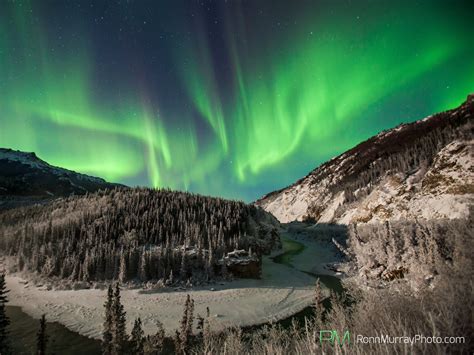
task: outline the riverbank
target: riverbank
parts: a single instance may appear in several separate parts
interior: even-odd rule
[[[342,274],[333,270],[330,266],[343,261],[340,252],[332,241],[332,236],[320,230],[318,226],[313,225],[300,222],[293,222],[287,225],[286,229],[281,234],[281,238],[284,249],[288,252],[283,256],[288,260],[283,260],[283,263],[297,270],[314,275],[326,275],[341,278]]]
[[[49,338],[48,345],[48,353],[55,354],[66,354],[70,355],[91,354],[101,354],[101,346],[100,341],[85,337],[69,330],[61,324],[48,322],[46,332]],[[6,313],[11,323],[9,327],[9,338],[11,342],[13,353],[17,355],[27,355],[34,354],[36,350],[37,332],[39,328],[39,321],[32,318],[27,314],[22,311],[20,307],[10,306],[6,306]]]
[[[315,242],[302,240],[297,242],[300,246],[291,256],[291,262],[294,267],[276,262],[270,257],[264,257],[262,280],[240,279],[222,284],[183,291],[178,291],[166,289],[157,291],[122,290],[122,299],[127,315],[129,332],[135,318],[141,317],[146,335],[156,332],[156,320],[160,320],[169,336],[177,329],[182,315],[183,306],[187,293],[195,300],[195,314],[206,315],[206,307],[210,308],[213,328],[220,329],[231,326],[246,326],[265,323],[287,318],[303,310],[312,303],[314,288],[314,276],[298,270],[296,268],[309,272],[322,270],[329,257],[325,256],[324,246]],[[23,311],[38,319],[43,313],[47,314],[49,320],[63,324],[69,329],[85,336],[97,339],[102,338],[103,308],[106,291],[98,289],[72,290],[47,290],[27,284],[19,276],[7,276],[7,285],[10,290],[10,305],[21,307]],[[288,233],[283,233],[284,249],[280,254],[293,250],[296,244],[290,245],[294,237]]]

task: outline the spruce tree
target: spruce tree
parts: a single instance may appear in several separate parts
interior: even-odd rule
[[[194,319],[194,300],[188,296],[190,300],[187,310],[187,328],[186,328],[188,340],[190,340],[190,339],[192,335]]]
[[[6,314],[6,303],[8,302],[7,293],[9,292],[6,287],[5,276],[3,272],[0,276],[0,354],[10,354],[11,351],[8,336],[8,328],[10,321]]]
[[[182,254],[180,270],[180,278],[183,280],[185,280],[187,276],[187,262],[186,245]]]
[[[66,199],[58,203],[60,213],[56,214],[51,206],[35,207],[26,215],[14,210],[0,215],[0,255],[7,253],[18,260],[19,268],[26,272],[37,272],[45,276],[57,276],[62,279],[94,281],[103,280],[114,280],[123,283],[138,276],[141,282],[167,277],[167,285],[173,284],[173,278],[186,281],[194,269],[205,268],[204,272],[209,278],[213,278],[215,259],[233,248],[249,248],[246,233],[248,229],[247,219],[255,214],[255,208],[239,202],[222,200],[189,194],[162,190],[158,191],[145,189],[119,189],[115,191],[104,191],[75,199]],[[186,251],[186,247],[198,250],[198,256],[195,261]],[[158,218],[149,218],[151,214]],[[105,214],[100,211],[111,211]],[[67,219],[67,223],[59,222]],[[78,212],[70,215],[73,210]]]
[[[228,272],[226,260],[226,256],[225,253],[224,253],[221,260],[222,260],[221,271],[221,275],[223,278],[227,278],[228,276]]]
[[[316,281],[315,285],[313,303],[313,308],[316,320],[318,322],[322,321],[323,310],[322,307],[323,296],[319,277]]]
[[[158,320],[156,321],[157,329],[157,330],[154,337],[155,341],[155,347],[157,352],[161,352],[163,348],[166,335],[164,327],[162,323]]]
[[[212,246],[210,244],[208,252],[208,257],[206,265],[206,275],[208,279],[212,279],[214,275],[214,269],[213,271],[214,265],[214,258]]]
[[[134,323],[134,325],[131,333],[130,350],[132,354],[137,355],[143,355],[144,353],[144,332],[142,328],[142,323],[140,318],[137,318]]]
[[[125,253],[123,249],[121,250],[120,259],[119,273],[118,278],[119,282],[123,284],[124,283],[127,281],[127,266],[126,264]]]
[[[208,315],[206,319],[204,321],[202,335],[202,341],[204,348],[204,352],[205,354],[209,353],[210,345],[210,344],[212,340],[212,334],[210,320],[210,316]]]
[[[145,354],[161,354],[163,349],[165,338],[165,331],[162,323],[158,320],[156,322],[157,328],[157,332],[153,335],[151,335],[147,336],[144,345],[144,350]]]
[[[141,255],[139,267],[139,277],[140,281],[144,282],[148,280],[149,279],[148,270],[147,257],[145,249],[143,249]]]
[[[173,271],[172,268],[169,274],[168,281],[167,279],[166,284],[171,285],[173,285],[174,279],[173,275]]]
[[[196,318],[197,324],[196,328],[198,331],[198,337],[202,339],[203,337],[204,323],[204,319],[199,313]]]
[[[194,301],[188,293],[183,311],[183,315],[180,326],[180,331],[176,333],[176,347],[177,353],[181,353],[185,354],[189,352],[194,318]]]
[[[181,334],[177,329],[174,336],[175,354],[182,355],[184,352],[182,348]]]
[[[46,333],[46,319],[45,314],[43,314],[40,320],[40,327],[37,333],[37,355],[45,355],[47,347],[48,337]]]
[[[126,327],[126,313],[122,304],[121,303],[120,288],[117,282],[115,289],[113,303],[113,325],[114,323],[113,332],[113,348],[115,354],[120,354],[124,353],[127,340]]]
[[[112,354],[113,350],[113,341],[114,319],[113,309],[114,295],[112,285],[109,285],[107,295],[107,299],[104,305],[105,309],[105,317],[103,334],[102,351],[103,355],[108,355]]]

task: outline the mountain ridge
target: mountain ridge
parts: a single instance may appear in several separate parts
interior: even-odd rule
[[[324,163],[288,187],[268,193],[254,203],[275,215],[282,222],[309,219],[317,222],[334,223],[347,223],[389,219],[394,216],[383,217],[381,211],[393,202],[388,202],[389,196],[385,196],[377,206],[371,206],[365,216],[357,212],[357,202],[361,203],[376,190],[390,189],[390,181],[385,181],[384,186],[378,186],[383,179],[395,178],[395,194],[406,195],[399,186],[413,190],[412,195],[429,192],[429,187],[437,189],[436,177],[452,183],[457,195],[466,195],[469,199],[462,201],[454,201],[455,209],[472,202],[474,190],[472,158],[473,153],[473,135],[474,97],[472,93],[463,104],[457,108],[429,116],[413,123],[403,124],[389,130],[385,130]],[[439,163],[448,159],[454,153],[459,159],[450,160],[451,167],[455,166],[458,161],[465,165],[456,167],[462,174],[439,176],[433,169],[442,169],[441,173],[447,172],[449,167]],[[455,213],[434,211],[432,216],[428,215],[424,217],[446,218],[452,216],[465,216],[467,209]],[[396,217],[414,217],[414,211]],[[406,207],[399,201],[395,205],[402,209]],[[404,196],[405,199],[413,200],[413,196]],[[434,196],[440,196],[438,192],[431,191]],[[428,202],[443,203],[432,199]],[[380,211],[372,211],[378,207]],[[419,186],[421,181],[425,186]],[[437,161],[438,166],[432,165]]]
[[[100,189],[108,189],[125,185],[111,183],[101,178],[79,173],[63,168],[54,166],[41,159],[33,152],[26,152],[5,148],[0,148],[0,208],[5,208],[32,203],[59,197],[65,197],[73,194],[80,195],[96,191]]]

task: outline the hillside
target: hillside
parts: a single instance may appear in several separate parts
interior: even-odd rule
[[[12,207],[69,195],[82,195],[89,192],[94,192],[100,189],[104,189],[116,187],[121,185],[109,183],[100,178],[90,176],[51,165],[37,157],[35,153],[30,153],[3,148],[0,148],[0,208]]]
[[[469,95],[467,101],[458,108],[430,116],[422,120],[408,124],[403,124],[393,129],[382,132],[337,157],[323,164],[289,187],[268,194],[255,203],[272,214],[282,222],[308,219],[316,222],[348,224],[362,222],[380,222],[390,220],[412,220],[416,218],[433,219],[446,219],[467,218],[474,197],[473,134],[474,95]]]
[[[122,282],[133,281],[153,281],[172,284],[176,280],[185,281],[189,280],[200,281],[226,274],[225,266],[219,265],[219,259],[234,249],[246,250],[252,255],[258,256],[269,251],[277,243],[276,220],[260,208],[240,202],[164,190],[118,188],[110,190],[102,190],[82,197],[76,196],[56,200],[46,205],[26,207],[0,212],[0,250],[4,256],[10,256],[12,270],[37,273],[46,277],[76,281],[118,280]]]

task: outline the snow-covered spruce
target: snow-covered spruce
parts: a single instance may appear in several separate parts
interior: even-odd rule
[[[170,284],[177,280],[186,281],[191,278],[198,281],[204,281],[221,274],[222,270],[217,261],[235,249],[253,250],[256,255],[269,252],[278,239],[275,219],[260,208],[240,202],[164,190],[118,188],[113,190],[107,190],[81,197],[72,197],[57,200],[47,205],[21,208],[0,213],[0,252],[14,260],[13,269],[39,274],[47,277],[83,281],[118,280],[122,282],[155,280]]]

